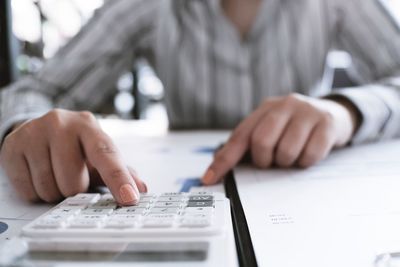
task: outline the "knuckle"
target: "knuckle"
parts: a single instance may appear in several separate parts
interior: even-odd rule
[[[262,138],[260,134],[258,132],[254,132],[252,136],[251,137],[251,141],[250,139],[252,149],[256,148],[256,147],[258,148]]]
[[[95,117],[92,112],[86,111],[82,111],[78,112],[78,113],[81,119],[87,123],[96,123],[97,121]]]
[[[331,143],[333,143],[334,136],[333,131],[328,128],[325,128],[321,133],[319,137],[320,140],[319,141],[322,150],[326,145],[327,146]]]
[[[225,166],[229,166],[231,165],[231,161],[229,156],[225,153],[218,153],[215,158],[215,161],[219,164]]]
[[[268,122],[269,128],[273,129],[273,128],[277,127],[280,123],[282,119],[282,115],[284,115],[280,112],[271,112],[267,114],[265,118]]]
[[[47,193],[40,196],[40,198],[44,201],[48,203],[53,203],[59,201],[61,199],[61,195],[57,192],[47,192]]]
[[[264,151],[269,151],[273,149],[273,144],[266,138],[265,134],[266,133],[261,130],[257,129],[259,130],[254,131],[252,135],[251,136],[251,141],[250,139],[252,151],[253,150]],[[272,113],[268,119],[268,124],[270,125],[274,125],[275,121],[279,120],[280,119],[273,114]]]
[[[20,194],[22,198],[29,202],[33,203],[38,202],[40,201],[40,197],[38,195],[34,194],[29,194],[22,192]]]
[[[257,133],[253,135],[251,141],[251,146],[252,150],[267,152],[271,151],[273,149],[273,145],[265,138],[260,134]]]
[[[117,149],[113,143],[107,138],[101,138],[101,140],[97,141],[94,145],[94,149],[93,149],[96,154],[101,154],[99,155],[108,154],[115,154],[117,153]]]
[[[51,170],[42,168],[44,169],[42,169],[37,171],[32,177],[34,186],[36,189],[37,193],[40,197],[42,199],[46,201],[46,202],[50,202],[51,199],[53,195],[54,188],[52,186],[52,182],[50,181],[54,180],[53,174]]]
[[[64,111],[60,109],[54,109],[50,111],[44,116],[44,117],[53,122],[56,122],[61,121],[64,116],[65,111]]]
[[[234,131],[231,136],[229,140],[229,143],[234,144],[238,143],[242,141],[243,137],[242,131],[237,129],[237,130]]]
[[[63,197],[68,197],[73,196],[79,193],[83,193],[87,191],[87,188],[83,187],[84,186],[74,185],[69,185],[69,186],[64,188],[60,188],[60,191]]]
[[[320,119],[324,126],[327,127],[331,126],[333,123],[333,115],[331,113],[327,112],[323,112],[321,115],[321,119]]]
[[[314,118],[316,113],[317,115],[318,109],[311,103],[306,101],[302,101],[300,109],[301,112],[304,112],[304,114],[308,114],[308,116],[313,116]]]
[[[278,161],[277,163],[282,166],[286,167],[292,165],[292,164],[295,160],[297,155],[296,154],[292,149],[284,148],[280,148],[277,153],[278,157],[277,156]]]
[[[39,185],[45,188],[48,188],[49,186],[49,185],[48,181],[54,179],[53,172],[50,168],[44,167],[46,168],[40,168],[37,174],[38,180]]]
[[[254,137],[254,139],[252,139],[252,147],[251,145],[252,159],[253,163],[259,168],[267,168],[270,166],[271,160],[270,156],[273,149],[273,146],[264,138]]]
[[[17,132],[13,133],[14,140],[18,142],[18,140],[23,140],[26,138],[28,138],[36,135],[40,130],[38,126],[37,119],[33,120],[32,120],[24,124]]]
[[[244,124],[242,123],[237,127],[236,127],[234,131],[232,133],[228,141],[229,144],[238,145],[243,144],[247,144],[249,140],[247,132],[247,129],[244,128]]]
[[[48,129],[53,131],[64,130],[66,127],[65,111],[58,109],[54,109],[47,113],[43,118],[44,122],[46,126],[52,126]],[[39,117],[38,121],[41,120]]]
[[[288,95],[282,99],[283,105],[291,106],[299,101],[300,97],[299,95],[295,93],[292,93]]]
[[[89,187],[89,180],[83,179],[82,178],[82,177],[77,176],[80,178],[75,179],[73,182],[65,183],[65,178],[68,178],[66,177],[64,178],[64,182],[59,186],[59,190],[60,194],[64,197],[68,197],[73,196],[79,193],[83,193],[88,191]]]
[[[132,175],[136,177],[138,176],[138,174],[136,170],[130,166],[127,166],[128,169],[131,174]]]
[[[274,148],[274,146],[269,142],[267,141],[269,140],[264,139],[263,141],[262,139],[258,145],[261,150],[265,152],[269,152],[273,150]]]
[[[299,162],[300,166],[306,168],[311,166],[318,162],[321,158],[320,154],[318,152],[312,151],[306,151],[301,161]]]
[[[261,169],[265,169],[269,167],[271,163],[270,159],[268,158],[268,154],[256,154],[258,155],[254,155],[252,160],[254,165],[259,168]]]
[[[114,169],[111,169],[107,174],[109,179],[112,180],[118,180],[125,179],[127,177],[127,173],[122,169],[118,168]]]
[[[8,175],[9,178],[15,189],[15,190],[20,197],[26,201],[31,202],[37,202],[40,200],[39,196],[35,193],[34,189],[30,186],[30,182],[27,181],[29,178],[19,175]]]

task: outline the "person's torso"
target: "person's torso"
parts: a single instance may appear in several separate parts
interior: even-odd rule
[[[172,128],[193,127],[223,128],[234,127],[238,122],[248,115],[265,99],[272,96],[286,95],[295,92],[313,96],[323,95],[327,90],[319,85],[324,73],[326,56],[332,45],[331,34],[332,29],[325,0],[269,0],[263,1],[251,30],[243,40],[222,10],[219,0],[196,0],[190,1],[173,0],[165,1],[155,37],[155,68],[166,88],[166,104]]]

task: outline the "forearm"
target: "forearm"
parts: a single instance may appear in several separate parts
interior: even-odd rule
[[[121,0],[107,2],[103,8],[97,12],[93,19],[88,23],[80,33],[76,36],[51,59],[46,62],[43,67],[37,74],[23,79],[1,91],[0,100],[0,141],[5,135],[14,124],[40,116],[47,112],[54,107],[75,110],[93,110],[103,104],[122,72],[130,68],[136,52],[140,50],[144,39],[152,36],[159,4],[157,0],[146,0],[134,1]]]

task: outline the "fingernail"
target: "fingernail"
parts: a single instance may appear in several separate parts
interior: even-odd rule
[[[143,182],[143,186],[145,191],[143,192],[147,193],[148,191],[148,189],[146,183]]]
[[[135,203],[139,198],[137,195],[137,194],[131,184],[125,184],[120,187],[120,197],[123,203]]]
[[[210,184],[214,182],[215,176],[215,174],[213,170],[209,169],[205,174],[203,177],[202,181],[206,184]]]

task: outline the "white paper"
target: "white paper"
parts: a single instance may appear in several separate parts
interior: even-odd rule
[[[334,152],[328,159],[314,167],[304,170],[258,170],[248,166],[235,168],[235,175],[240,197],[245,213],[257,259],[260,266],[293,267],[291,266],[323,267],[365,267],[372,266],[376,255],[386,250],[392,251],[400,248],[400,141],[349,148]]]

